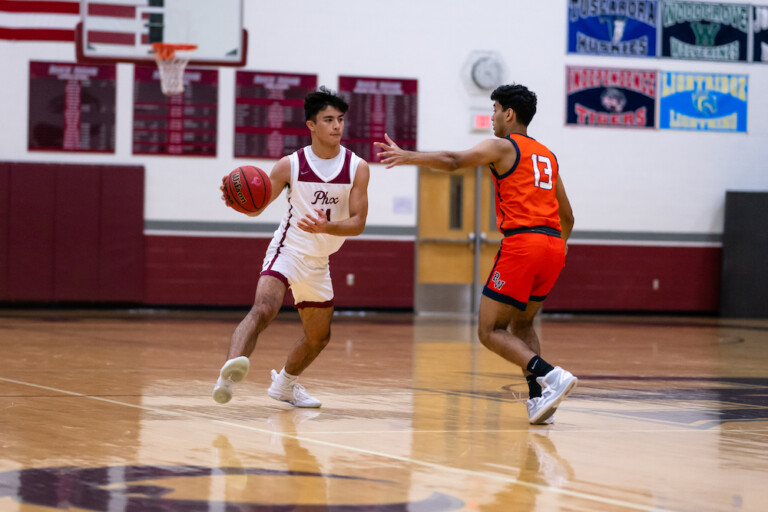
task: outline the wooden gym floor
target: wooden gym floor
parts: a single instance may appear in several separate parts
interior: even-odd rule
[[[244,312],[64,311],[0,310],[0,511],[312,511],[440,512],[445,511],[765,511],[768,501],[768,320],[653,317],[544,316],[539,327],[546,360],[567,368],[580,378],[579,387],[557,412],[553,426],[529,426],[525,410],[526,385],[519,371],[473,341],[475,328],[469,317],[418,317],[406,314],[343,314],[335,316],[332,343],[302,378],[303,385],[324,403],[320,410],[298,410],[268,398],[269,369],[281,367],[288,347],[301,333],[296,313],[282,313],[262,337],[252,360],[251,372],[228,405],[218,405],[209,397],[232,332]]]

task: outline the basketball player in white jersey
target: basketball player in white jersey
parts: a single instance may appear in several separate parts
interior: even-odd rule
[[[340,144],[344,129],[344,116],[349,107],[344,99],[325,88],[321,87],[306,96],[304,103],[306,124],[311,133],[311,145],[279,160],[270,173],[272,187],[271,204],[287,186],[288,209],[268,248],[257,285],[254,305],[232,334],[227,360],[223,366],[213,392],[215,402],[226,403],[231,399],[234,385],[245,377],[249,369],[249,357],[255,349],[258,336],[273,320],[281,308],[287,288],[291,288],[305,334],[292,348],[281,372],[272,370],[272,383],[267,393],[270,397],[300,407],[320,407],[321,402],[308,394],[297,381],[299,376],[312,362],[329,342],[334,297],[329,268],[329,255],[337,251],[347,237],[361,234],[365,226],[368,206],[367,189],[369,178],[369,166],[366,162]],[[232,200],[225,193],[223,199],[230,205]],[[256,216],[266,207],[250,216]]]

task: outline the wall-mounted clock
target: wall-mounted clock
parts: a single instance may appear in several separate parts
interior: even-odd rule
[[[477,58],[471,65],[471,78],[474,84],[478,87],[485,90],[493,89],[502,83],[503,77],[503,64],[498,58],[492,55],[485,55]]]

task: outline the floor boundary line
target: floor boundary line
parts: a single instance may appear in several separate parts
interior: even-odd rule
[[[277,435],[288,439],[320,445],[398,461],[448,472],[500,481],[534,489],[544,492],[548,492],[595,502],[618,506],[634,510],[657,512],[663,510],[667,512],[671,509],[663,509],[585,493],[522,481],[516,478],[452,467],[411,458],[364,449],[332,442],[278,432],[248,425],[244,425],[221,419],[205,414],[187,411],[181,412],[149,406],[133,404],[105,398],[8,378],[0,377],[0,381],[47,390],[59,393],[152,412],[177,416],[204,419],[220,424],[270,435]]]

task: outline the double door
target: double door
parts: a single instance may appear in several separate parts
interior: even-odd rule
[[[477,311],[483,286],[491,269],[502,238],[495,225],[494,196],[492,178],[488,169],[478,167],[458,170],[450,173],[423,168],[419,169],[419,199],[415,309],[420,313],[473,313]]]

